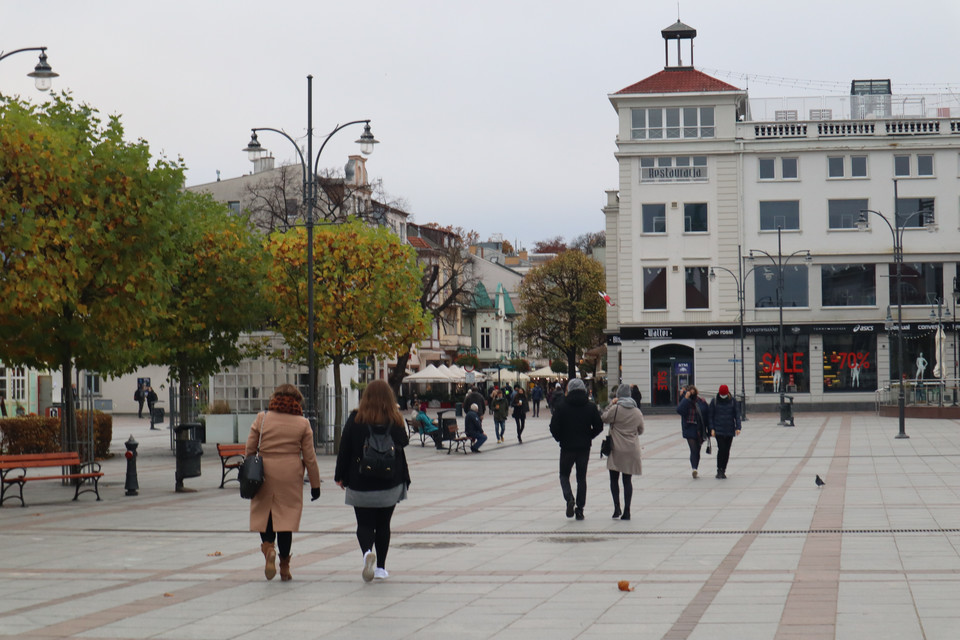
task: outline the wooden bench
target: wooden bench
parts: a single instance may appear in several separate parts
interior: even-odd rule
[[[101,500],[98,489],[98,483],[103,474],[100,470],[101,466],[98,462],[81,463],[78,452],[65,452],[63,453],[18,454],[0,455],[0,507],[8,497],[20,499],[22,508],[26,506],[23,496],[23,487],[28,481],[43,480],[73,480],[76,488],[73,500],[76,501],[81,493],[92,492],[96,494],[97,502]],[[62,472],[33,476],[27,475],[29,469],[50,468],[60,467]],[[19,495],[6,495],[14,484],[19,488]],[[92,488],[80,489],[84,484],[92,482]],[[76,473],[69,472],[71,467],[79,467],[80,471]]]
[[[458,426],[455,421],[450,421],[446,423],[447,433],[447,437],[445,438],[448,442],[448,456],[451,452],[461,450],[465,455],[467,452],[467,447],[472,445],[474,440],[461,433]]]
[[[245,458],[245,443],[235,444],[225,444],[217,443],[217,449],[220,459],[222,467],[222,474],[220,488],[224,488],[225,482],[230,481],[235,481],[239,482],[239,470],[243,463]],[[231,471],[237,471],[237,477],[227,477]]]

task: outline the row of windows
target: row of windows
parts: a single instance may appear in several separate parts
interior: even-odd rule
[[[800,230],[800,200],[795,200],[759,201],[758,206],[760,230]],[[827,201],[827,227],[832,230],[857,228],[860,212],[870,208],[868,198],[851,198],[847,199],[831,199]],[[897,198],[897,215],[900,228],[919,228],[924,226],[924,221],[931,222],[935,221],[935,197]],[[648,203],[641,205],[641,231],[645,234],[667,234],[667,203]],[[683,203],[683,232],[688,233],[704,233],[708,231],[708,203]],[[680,209],[679,203],[670,203],[670,209]]]
[[[758,179],[763,181],[785,180],[783,181],[799,180],[799,159],[795,157],[758,157]],[[831,179],[854,178],[868,178],[868,159],[866,155],[847,155],[827,156],[827,177]],[[934,177],[934,156],[931,154],[893,155],[895,177]]]
[[[0,364],[0,397],[14,401],[26,401],[26,369],[22,367],[7,367]]]
[[[821,303],[823,307],[877,306],[877,264],[825,264],[820,266],[821,280]],[[904,263],[900,276],[901,304],[906,305],[929,305],[931,301],[944,298],[943,263]],[[788,265],[783,266],[782,305],[791,308],[809,308],[809,268],[805,265]],[[685,310],[709,309],[709,267],[685,267],[684,272]],[[778,270],[776,266],[759,264],[754,267],[754,308],[778,308]],[[644,294],[642,307],[646,310],[667,310],[667,267],[645,267],[643,271]],[[889,282],[889,300],[895,304],[897,297],[896,265],[890,263],[886,274],[880,275]]]
[[[715,138],[714,107],[659,107],[657,108],[636,108],[632,109],[631,139],[652,139]]]

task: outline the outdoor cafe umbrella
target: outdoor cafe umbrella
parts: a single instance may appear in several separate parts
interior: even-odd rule
[[[937,332],[935,338],[935,364],[933,370],[934,377],[941,380],[946,378],[946,367],[944,361],[944,353],[945,337],[942,326],[937,328]]]

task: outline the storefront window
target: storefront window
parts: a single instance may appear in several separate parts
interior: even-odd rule
[[[902,265],[901,278],[902,283],[901,292],[903,305],[928,305],[934,298],[943,298],[943,263],[905,263]],[[896,264],[890,264],[888,268],[889,277],[889,292],[891,304],[897,304],[897,289]]]
[[[758,363],[756,374],[756,387],[758,393],[778,393],[782,390],[788,393],[809,393],[809,338],[805,335],[785,335],[783,341],[784,347],[782,355],[777,354],[778,336],[756,336],[755,341]]]
[[[875,264],[842,264],[840,265],[821,265],[821,293],[823,306],[876,306]]]
[[[824,392],[843,392],[858,391],[871,392],[877,389],[876,349],[877,345],[876,333],[859,332],[843,335],[823,335],[823,371],[824,377],[823,388]]]
[[[806,265],[784,265],[783,270],[783,280],[784,284],[783,297],[783,307],[808,307],[809,303],[808,290],[808,269]],[[778,282],[776,265],[762,265],[757,267],[754,273],[755,295],[755,307],[778,307],[776,294]]]

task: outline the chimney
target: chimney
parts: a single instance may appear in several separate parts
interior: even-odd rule
[[[274,169],[275,158],[272,156],[265,156],[259,158],[253,162],[254,168],[254,174],[272,170]]]

